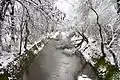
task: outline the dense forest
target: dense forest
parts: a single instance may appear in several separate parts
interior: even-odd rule
[[[120,80],[120,22],[120,0],[0,0],[0,80]]]

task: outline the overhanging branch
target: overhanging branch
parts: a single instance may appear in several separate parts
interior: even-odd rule
[[[103,57],[106,57],[106,55],[104,51],[104,42],[102,34],[102,27],[100,23],[99,22],[99,16],[95,9],[93,7],[91,3],[90,5],[90,9],[96,14],[97,18],[97,22],[96,22],[99,28],[99,32],[101,40],[101,51],[103,55]]]

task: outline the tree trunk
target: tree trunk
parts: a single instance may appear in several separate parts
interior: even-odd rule
[[[32,64],[32,66],[31,64],[27,73],[27,78],[24,74],[23,80],[76,80],[77,75],[78,77],[78,72],[80,73],[82,71],[85,73],[83,74],[91,75],[93,73],[91,68],[88,65],[83,57],[84,56],[79,57],[75,55],[71,56],[68,56],[64,54],[63,53],[64,50],[60,49],[57,49],[56,46],[60,45],[60,41],[54,40],[50,40],[41,51],[40,51],[38,55]]]
[[[2,41],[2,21],[0,21],[0,54],[2,54],[2,52],[1,52],[3,48]]]

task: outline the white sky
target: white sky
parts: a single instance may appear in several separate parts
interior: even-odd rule
[[[58,9],[65,13],[66,13],[67,16],[70,16],[70,14],[75,7],[77,3],[78,0],[56,0],[55,3],[55,7],[56,5]]]
[[[63,0],[59,0],[57,1],[56,1],[55,5],[56,5],[58,9],[59,9],[63,12],[68,13],[68,12],[71,7],[71,6],[67,1]]]

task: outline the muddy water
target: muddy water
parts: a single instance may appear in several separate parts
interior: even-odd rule
[[[39,54],[36,58],[32,64],[33,65],[30,65],[28,73],[28,79],[26,80],[75,80],[75,78],[76,72],[78,72],[82,67],[84,63],[85,65],[85,60],[81,60],[79,57],[75,56],[67,56],[64,54],[62,54],[63,50],[59,49],[56,49],[56,46],[60,45],[60,41],[52,40],[50,40],[46,45],[39,53]]]

